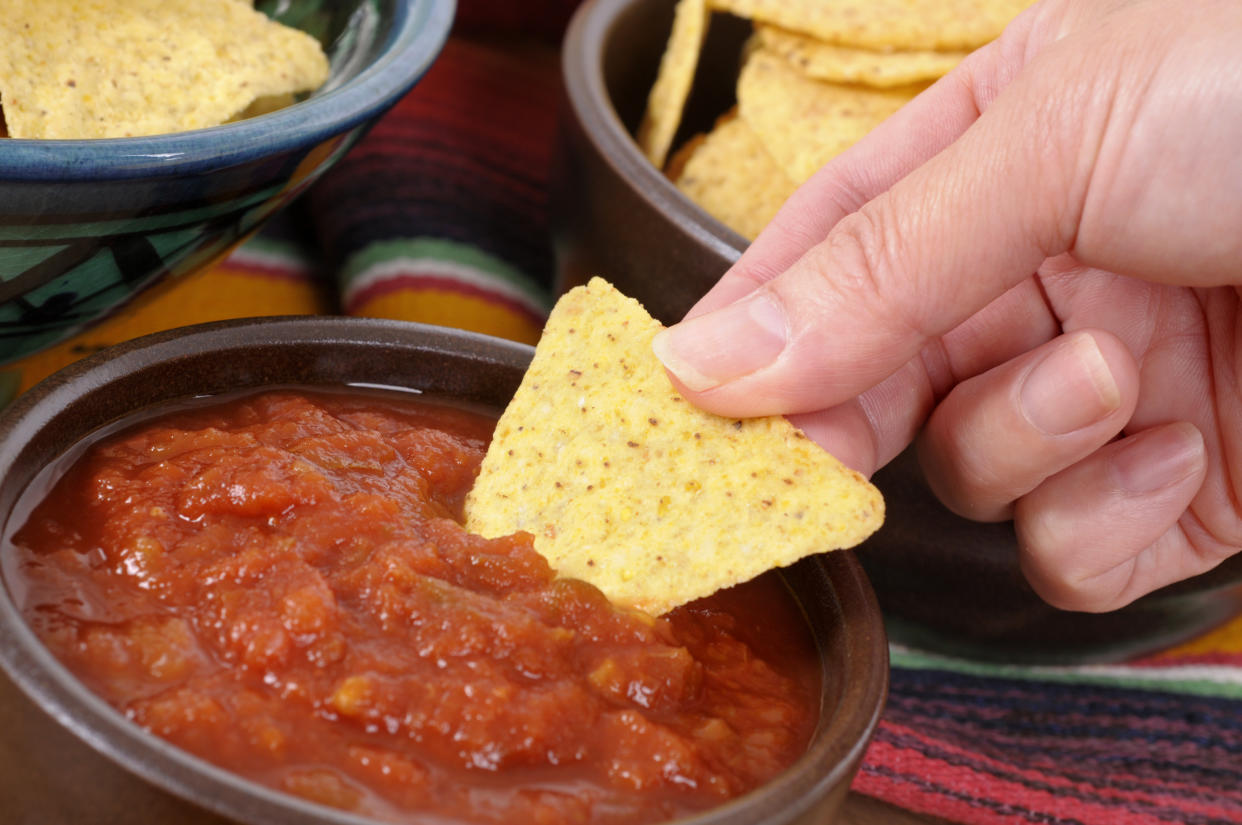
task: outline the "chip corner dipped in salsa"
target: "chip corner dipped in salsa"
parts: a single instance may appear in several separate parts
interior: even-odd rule
[[[9,575],[30,626],[74,673],[130,719],[186,750],[261,783],[322,803],[396,822],[429,813],[471,823],[653,823],[700,811],[754,788],[791,764],[804,750],[818,719],[819,657],[800,613],[777,579],[766,577],[658,617],[614,606],[592,585],[556,576],[525,533],[489,539],[466,533],[460,515],[496,422],[488,415],[393,393],[278,390],[187,405],[144,419],[94,441],[51,486],[7,546]]]

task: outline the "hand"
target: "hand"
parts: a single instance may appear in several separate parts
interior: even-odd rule
[[[1242,5],[1233,0],[1045,0],[800,188],[756,241],[684,320],[657,338],[655,350],[690,401],[724,415],[786,414],[847,464],[871,473],[915,440],[931,487],[950,509],[976,520],[1014,519],[1025,575],[1046,601],[1069,610],[1109,611],[1166,584],[1206,571],[1242,547],[1242,184]]]

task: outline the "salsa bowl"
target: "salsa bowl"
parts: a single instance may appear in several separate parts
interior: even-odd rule
[[[534,350],[524,345],[449,329],[381,320],[301,317],[214,323],[158,334],[109,349],[57,373],[17,400],[0,421],[0,524],[9,554],[11,536],[25,515],[15,510],[25,489],[85,438],[142,410],[186,399],[268,388],[397,388],[479,409],[498,411],[517,387]],[[11,556],[0,559],[6,578],[0,592],[0,663],[10,678],[0,698],[35,705],[47,715],[23,722],[1,756],[21,771],[33,757],[56,761],[46,766],[47,787],[17,789],[16,803],[37,817],[61,795],[76,796],[78,786],[101,789],[93,804],[109,811],[151,811],[211,823],[216,815],[247,823],[324,823],[356,825],[374,821],[294,797],[234,774],[174,746],[132,722],[80,682],[43,643],[23,617]],[[742,825],[752,823],[808,823],[828,820],[841,805],[883,708],[887,689],[887,641],[875,597],[856,557],[847,550],[812,557],[776,574],[782,592],[813,640],[818,718],[805,751],[794,764],[757,789],[680,822],[697,825]],[[445,824],[454,820],[414,815],[402,821]]]

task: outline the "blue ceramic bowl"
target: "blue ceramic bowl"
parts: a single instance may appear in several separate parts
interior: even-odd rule
[[[454,0],[261,0],[255,5],[277,19],[320,37],[331,59],[332,73],[324,87],[297,104],[274,113],[218,127],[150,137],[70,141],[0,139],[0,361],[8,361],[56,343],[109,314],[155,281],[187,275],[212,262],[306,189],[422,76],[442,47],[453,17]]]

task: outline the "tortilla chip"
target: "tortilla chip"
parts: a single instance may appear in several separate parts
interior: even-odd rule
[[[562,576],[583,579],[598,586],[613,602],[657,614],[814,553],[856,545],[877,529],[883,518],[883,498],[862,476],[839,463],[781,417],[739,420],[718,417],[693,407],[677,393],[650,347],[661,326],[637,303],[597,278],[565,295],[555,307],[522,384],[499,421],[480,474],[466,502],[466,525],[474,532],[493,537],[526,530],[534,535],[534,546]]]
[[[879,50],[903,49],[972,50],[998,37],[1008,23],[1035,0],[831,0],[711,0],[714,9],[805,34],[829,43]]]
[[[669,159],[665,168],[665,175],[671,180],[675,182],[682,176],[687,162],[698,150],[707,139],[707,133],[699,133],[686,140]],[[736,113],[736,106],[731,112]]]
[[[637,143],[644,154],[656,168],[662,169],[680,122],[686,101],[689,95],[702,46],[708,27],[710,15],[706,0],[679,0],[675,10],[673,25],[666,49],[662,57],[657,76],[649,95],[647,107],[637,133]]]
[[[925,50],[884,52],[830,44],[773,26],[759,25],[757,31],[762,48],[780,56],[810,78],[844,84],[860,84],[874,87],[889,88],[937,79],[952,70],[969,53],[965,51],[937,51]]]
[[[679,189],[710,214],[749,240],[753,240],[774,216],[796,187],[769,155],[747,124],[731,113],[720,119],[714,129],[700,140],[687,145],[692,147],[680,165],[680,170],[673,179]]]
[[[741,117],[753,131],[764,147],[790,180],[800,185],[825,163],[852,145],[921,91],[923,86],[907,86],[890,89],[881,89],[825,83],[809,79],[782,58],[760,49],[744,65],[738,83],[738,106]]]
[[[0,21],[0,95],[10,135],[16,138],[104,138],[166,133],[217,125],[242,112],[256,99],[314,90],[326,80],[330,66],[318,42],[308,35],[277,23],[239,0],[10,0]]]

